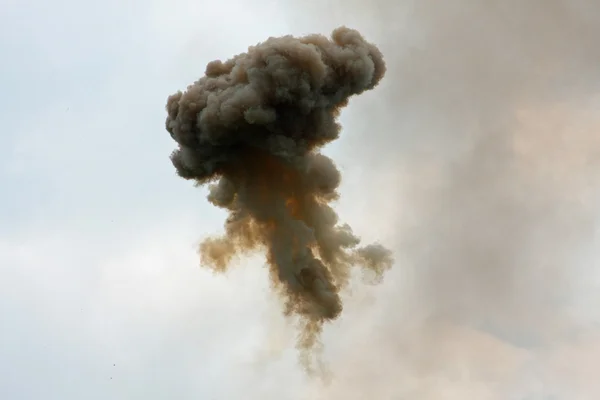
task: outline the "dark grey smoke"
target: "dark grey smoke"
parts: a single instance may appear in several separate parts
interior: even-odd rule
[[[166,128],[180,147],[170,157],[180,176],[202,184],[211,183],[208,201],[229,212],[224,236],[209,239],[201,244],[202,264],[221,271],[226,269],[234,256],[258,248],[265,248],[273,284],[285,300],[285,314],[301,316],[305,324],[298,345],[308,351],[315,345],[323,323],[336,318],[342,310],[339,291],[347,282],[351,265],[360,264],[380,275],[393,264],[390,251],[376,244],[358,248],[360,241],[348,225],[340,224],[336,214],[329,204],[338,197],[337,189],[342,177],[332,160],[317,152],[320,147],[338,138],[341,129],[336,119],[350,97],[374,88],[383,77],[386,69],[381,52],[354,30],[343,27],[333,31],[331,40],[318,34],[299,38],[290,36],[271,38],[224,62],[214,61],[207,65],[205,75],[182,92],[178,92],[168,98]]]

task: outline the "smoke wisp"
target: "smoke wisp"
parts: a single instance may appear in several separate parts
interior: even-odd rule
[[[376,46],[366,41],[357,31],[342,27],[333,31],[330,39],[320,35],[271,38],[226,61],[212,61],[207,66],[205,75],[182,92],[178,92],[168,98],[166,128],[179,146],[170,157],[179,175],[200,185],[209,184],[209,202],[229,212],[224,236],[207,238],[200,247],[202,265],[224,272],[235,257],[256,249],[265,249],[273,287],[283,296],[285,315],[300,317],[303,325],[298,345],[301,350],[310,351],[317,343],[324,322],[335,319],[343,311],[340,290],[348,282],[351,265],[361,265],[379,276],[392,266],[392,252],[377,243],[360,247],[360,240],[348,225],[340,223],[331,203],[338,198],[337,190],[341,180],[340,172],[329,158],[318,152],[322,146],[338,138],[341,128],[336,119],[351,97],[372,89],[381,81],[386,69],[382,54]]]

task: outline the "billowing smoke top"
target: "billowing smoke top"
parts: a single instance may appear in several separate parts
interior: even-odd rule
[[[338,137],[340,128],[335,121],[340,108],[346,105],[349,97],[373,88],[384,75],[385,67],[381,54],[375,46],[366,42],[357,31],[341,27],[332,33],[333,42],[318,34],[298,39],[291,36],[272,38],[225,62],[213,61],[207,65],[205,76],[189,87],[185,93],[179,92],[168,99],[167,129],[182,147],[172,155],[173,162],[182,177],[202,182],[227,174],[226,170],[245,156],[247,152],[259,149],[289,160],[296,156],[305,156],[309,151]]]
[[[178,92],[168,98],[166,128],[180,147],[170,157],[180,176],[200,184],[219,180],[210,187],[209,202],[230,212],[223,237],[207,239],[201,246],[202,264],[223,271],[235,255],[259,247],[265,248],[274,286],[284,296],[286,315],[299,315],[305,323],[299,346],[308,350],[314,345],[324,321],[337,318],[342,309],[338,290],[348,281],[350,265],[361,264],[379,276],[392,265],[391,252],[379,245],[358,246],[360,241],[348,225],[339,225],[337,215],[328,203],[337,198],[337,191],[341,178],[338,170],[330,159],[317,152],[319,147],[337,138],[341,132],[336,118],[351,96],[374,88],[385,74],[385,64],[379,48],[367,42],[357,31],[342,27],[333,31],[331,40],[321,35],[312,35],[300,38],[289,36],[270,38],[225,62],[215,61],[208,63],[204,76],[183,92]]]

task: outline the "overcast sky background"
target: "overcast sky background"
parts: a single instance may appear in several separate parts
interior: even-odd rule
[[[591,0],[507,2],[503,9],[465,0],[442,6],[431,0],[416,5],[408,1],[240,1],[142,0],[90,2],[75,1],[3,0],[0,9],[0,119],[4,121],[0,136],[0,394],[1,400],[142,399],[340,399],[583,400],[600,398],[600,329],[596,231],[600,116],[596,113],[600,54],[594,40],[600,36],[600,5]],[[399,262],[380,287],[357,287],[341,320],[325,333],[326,354],[335,378],[329,387],[308,379],[298,367],[292,329],[283,322],[258,256],[225,277],[214,277],[199,267],[195,247],[203,236],[221,231],[225,214],[206,203],[204,191],[177,177],[168,157],[175,144],[164,129],[166,97],[200,77],[208,60],[225,59],[272,35],[327,33],[342,23],[358,29],[383,48],[390,69],[380,88],[353,100],[342,118],[344,129],[341,140],[327,148],[345,174],[339,213],[367,243],[378,239],[395,250]],[[490,235],[498,221],[511,220],[527,233],[517,237],[519,261],[547,267],[479,274],[457,262],[478,243],[497,243],[483,250],[481,264],[505,249],[515,249],[509,227],[493,240]],[[510,131],[520,189],[506,182],[488,188],[487,159],[505,159],[487,147],[477,150],[474,131]],[[542,214],[505,211],[503,193],[527,192],[532,182],[543,182],[527,204]],[[470,240],[460,241],[453,233],[476,225],[488,228],[463,234]],[[471,195],[469,182],[484,182],[482,190]],[[481,210],[477,206],[487,201],[499,207]],[[465,179],[460,166],[477,172]]]

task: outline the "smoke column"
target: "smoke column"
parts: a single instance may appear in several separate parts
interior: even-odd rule
[[[378,48],[367,42],[357,31],[342,27],[333,31],[331,40],[318,34],[299,38],[290,36],[271,38],[224,62],[214,61],[207,65],[205,75],[182,92],[178,92],[168,98],[166,128],[179,147],[170,157],[180,176],[200,184],[210,184],[209,202],[229,212],[224,236],[211,238],[202,243],[200,249],[202,265],[224,272],[235,256],[259,248],[265,248],[273,286],[283,297],[285,314],[300,316],[304,324],[298,347],[307,351],[314,347],[324,322],[334,320],[343,311],[339,291],[348,281],[351,265],[360,264],[379,276],[393,264],[390,251],[377,244],[359,247],[360,241],[348,225],[341,224],[330,203],[337,199],[341,175],[332,160],[318,152],[320,147],[338,138],[341,127],[335,120],[351,96],[373,89],[385,74],[385,64]]]

